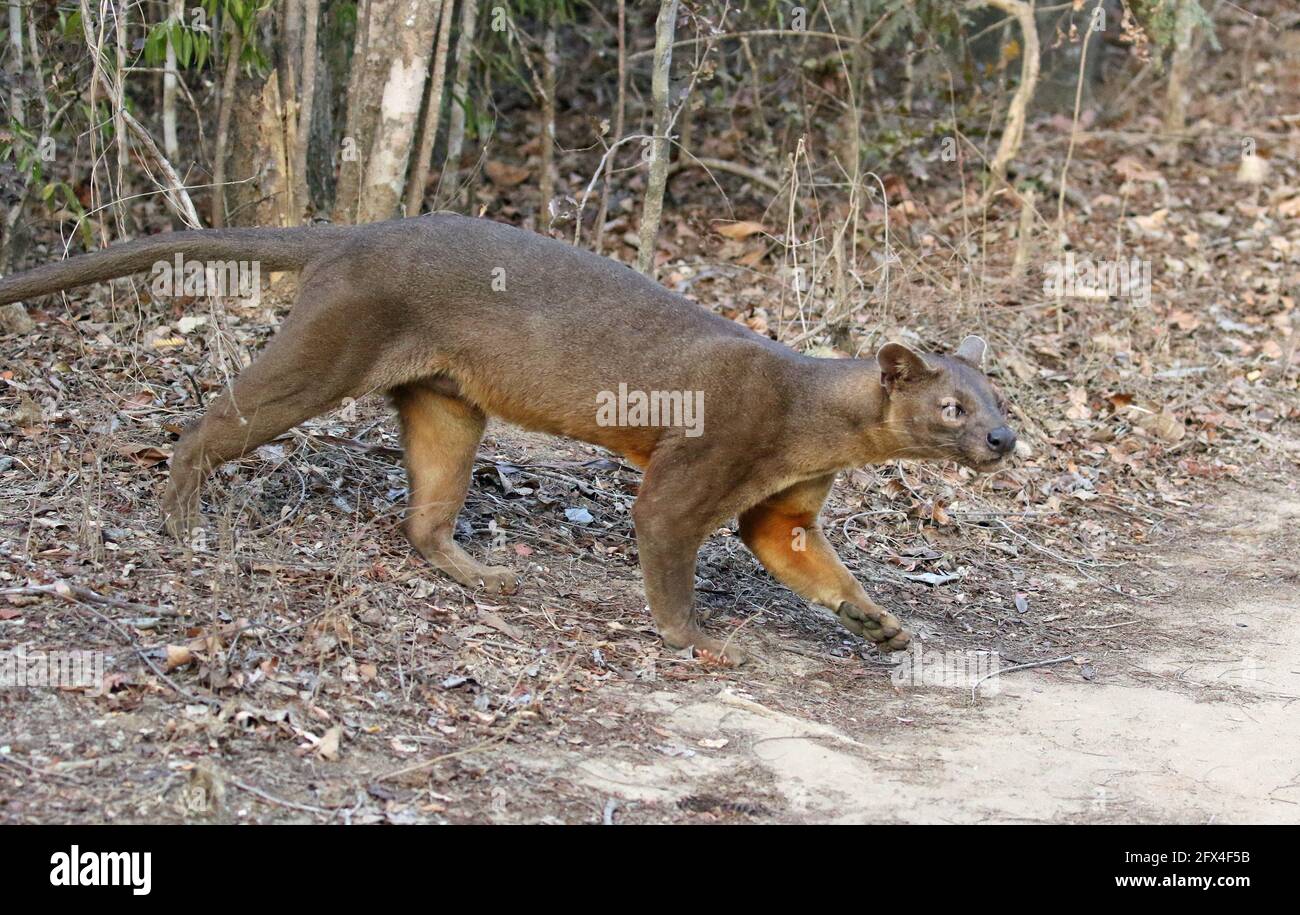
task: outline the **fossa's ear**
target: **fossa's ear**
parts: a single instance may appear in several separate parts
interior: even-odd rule
[[[880,368],[882,385],[891,391],[900,383],[915,381],[935,375],[935,369],[928,363],[923,355],[901,343],[891,342],[882,346],[877,354],[877,360]]]
[[[984,339],[975,335],[970,335],[965,338],[954,353],[956,357],[960,358],[976,367],[982,369],[987,350],[987,345]]]

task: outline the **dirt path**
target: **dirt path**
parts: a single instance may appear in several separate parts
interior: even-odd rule
[[[1010,672],[984,684],[974,704],[968,689],[907,686],[866,691],[862,718],[829,725],[748,694],[738,681],[719,691],[715,682],[696,691],[624,689],[623,699],[652,729],[646,742],[544,754],[529,761],[530,767],[607,794],[607,817],[672,807],[768,820],[854,822],[1300,822],[1300,587],[1299,499],[1294,492],[1232,496],[1194,532],[1152,551],[1146,562],[1157,597],[1129,603],[1133,629],[1161,648],[1126,651],[1116,626],[1117,650],[1077,663]],[[786,673],[804,681],[814,665]]]

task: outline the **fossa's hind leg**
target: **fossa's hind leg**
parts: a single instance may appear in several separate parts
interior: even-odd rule
[[[199,520],[199,494],[204,479],[221,463],[240,457],[306,420],[329,410],[351,392],[360,370],[346,357],[328,333],[320,332],[314,319],[289,321],[253,363],[212,404],[200,421],[181,436],[170,462],[170,479],[163,500],[164,527],[174,536],[184,540]]]
[[[468,492],[475,454],[487,421],[483,412],[462,399],[417,384],[398,387],[391,393],[401,418],[409,488],[409,509],[404,531],[414,547],[432,564],[464,586],[509,592],[517,586],[517,578],[509,568],[488,566],[475,561],[453,539],[455,521]]]

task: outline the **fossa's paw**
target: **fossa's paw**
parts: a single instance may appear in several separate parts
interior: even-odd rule
[[[462,584],[473,589],[494,593],[510,594],[516,592],[518,585],[518,576],[510,569],[503,566],[479,566],[461,579]]]
[[[492,593],[513,593],[518,587],[518,578],[512,570],[503,566],[488,566],[462,558],[454,564],[448,563],[438,564],[441,569],[461,585],[471,590]]]
[[[202,520],[198,511],[171,510],[164,509],[162,521],[162,531],[170,537],[183,544],[190,544],[195,536],[202,532]]]
[[[887,611],[874,605],[860,605],[845,600],[836,611],[836,616],[847,629],[875,643],[881,651],[894,651],[905,650],[911,641],[910,636],[903,630],[899,620]]]
[[[709,639],[710,645],[695,644],[694,649],[695,657],[705,666],[732,668],[742,666],[749,661],[748,655],[734,646],[728,646],[717,640]]]
[[[696,626],[690,626],[679,632],[663,634],[664,642],[671,648],[678,649],[691,648],[696,658],[707,666],[725,667],[729,668],[741,666],[747,662],[748,656],[735,646],[706,635]]]

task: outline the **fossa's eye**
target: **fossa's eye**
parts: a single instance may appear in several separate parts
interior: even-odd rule
[[[959,404],[954,402],[944,403],[942,410],[942,416],[945,421],[950,422],[955,422],[965,415],[966,410]]]

